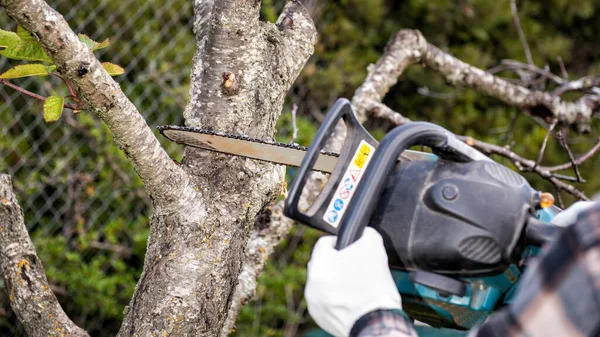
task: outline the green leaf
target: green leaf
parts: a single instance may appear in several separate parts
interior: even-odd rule
[[[54,122],[58,120],[62,114],[63,109],[64,105],[64,97],[55,96],[51,96],[46,99],[44,106],[44,120],[47,122]]]
[[[8,31],[2,30],[0,28],[0,47],[7,47],[15,45],[19,43],[20,39],[16,33]]]
[[[51,65],[50,67],[40,64],[26,64],[24,65],[19,65],[12,68],[0,75],[0,78],[5,79],[10,79],[26,77],[33,76],[46,76],[57,67]]]
[[[121,66],[111,63],[107,62],[103,62],[102,65],[104,68],[109,74],[109,75],[114,76],[120,75],[125,73],[125,71]]]
[[[16,33],[21,40],[25,41],[34,40],[30,33],[20,26],[17,26],[17,28]]]
[[[98,50],[105,48],[109,46],[109,40],[108,38],[103,41],[104,42],[99,43],[93,40],[86,35],[84,34],[78,34],[78,36],[79,40],[85,44],[89,49],[93,51]]]
[[[51,63],[52,61],[46,53],[38,42],[34,40],[26,40],[28,41],[21,40],[20,42],[14,45],[10,45],[5,49],[0,52],[0,54],[8,58],[19,60],[38,61],[47,62]]]

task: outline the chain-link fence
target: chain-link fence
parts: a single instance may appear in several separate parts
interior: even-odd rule
[[[70,317],[94,335],[101,336],[114,335],[118,329],[123,307],[128,302],[141,269],[147,233],[147,219],[151,210],[141,182],[124,156],[114,145],[109,130],[91,114],[84,111],[76,115],[67,109],[58,122],[50,124],[43,121],[43,103],[0,84],[0,172],[12,175],[18,199],[24,211],[27,226],[46,269],[52,287]],[[49,4],[62,14],[75,32],[86,34],[96,41],[110,40],[110,46],[96,53],[100,60],[120,64],[127,72],[116,78],[127,96],[131,99],[152,128],[164,124],[180,124],[187,97],[190,67],[195,47],[192,30],[193,16],[192,0],[159,1],[155,0],[94,0],[88,1],[50,0]],[[51,77],[10,80],[16,85],[41,95],[67,94],[67,89],[61,81]],[[8,295],[0,289],[0,335],[24,335],[10,309]],[[0,29],[15,31],[16,27],[4,13],[0,11]],[[0,56],[0,73],[20,63]],[[176,147],[160,139],[174,156],[181,152]]]

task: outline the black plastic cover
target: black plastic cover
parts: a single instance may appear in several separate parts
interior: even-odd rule
[[[515,172],[494,162],[480,161],[461,163],[446,161],[430,162],[416,161],[399,165],[389,179],[369,225],[377,229],[383,236],[391,268],[412,270],[419,269],[444,274],[471,276],[497,273],[505,270],[512,261],[525,225],[529,219],[532,190],[524,178]]]

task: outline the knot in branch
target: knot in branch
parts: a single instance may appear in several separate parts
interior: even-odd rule
[[[240,69],[236,75],[234,72],[224,72],[222,75],[223,81],[221,85],[222,90],[224,94],[228,96],[232,96],[238,94],[241,86],[242,72]]]
[[[421,57],[427,49],[427,42],[425,38],[419,30],[414,30],[406,29],[400,31],[395,34],[387,45],[386,45],[384,53],[394,49],[402,49],[407,51],[417,62]]]

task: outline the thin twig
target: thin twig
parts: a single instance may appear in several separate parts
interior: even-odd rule
[[[569,147],[566,140],[566,136],[564,135],[562,130],[560,130],[557,134],[560,142],[562,146],[567,152],[575,173],[578,180],[578,182],[582,182],[583,180],[579,171],[578,166],[576,162],[572,152]]]
[[[600,148],[600,138],[599,138],[596,143],[589,151],[582,155],[578,157],[575,161],[560,165],[548,167],[547,167],[542,168],[550,172],[558,171],[563,170],[570,168],[575,164],[580,165],[585,161],[596,153]]]
[[[521,170],[533,171],[538,174],[543,178],[548,180],[553,183],[555,187],[559,188],[566,191],[576,197],[582,200],[589,200],[583,192],[568,184],[561,181],[560,179],[566,179],[564,180],[574,181],[574,178],[562,175],[558,175],[547,170],[543,167],[539,166],[535,167],[535,161],[524,158],[515,153],[507,148],[473,139],[472,137],[456,136],[461,140],[471,145],[480,151],[490,154],[497,154],[509,159]]]
[[[49,75],[56,77],[60,79],[64,82],[67,87],[69,91],[70,95],[76,103],[80,101],[79,100],[72,86],[69,81],[62,77],[60,74],[56,73],[49,73]]]
[[[569,181],[576,182],[580,182],[577,177],[574,177],[566,175],[555,173],[554,173],[551,175],[559,179]],[[585,180],[581,182],[586,182]]]
[[[516,28],[520,39],[524,49],[527,60],[530,65],[534,65],[531,52],[527,42],[526,39],[525,35],[520,24],[520,20],[519,20],[517,8],[515,0],[511,0],[510,5],[513,19],[513,23],[515,27]]]
[[[503,143],[510,148],[509,143],[512,138],[517,122],[518,119],[520,115],[519,113],[514,112],[514,115],[509,126],[509,128],[503,139],[502,143]]]
[[[551,133],[555,127],[558,121],[557,119],[554,119],[552,123],[549,126],[546,134],[544,139],[539,153],[535,164],[534,168],[538,166],[540,164],[544,154],[547,144],[547,142]]]
[[[546,77],[551,80],[558,84],[563,84],[565,81],[560,77],[546,70],[540,68],[534,65],[524,63],[514,60],[505,59],[501,61],[501,64],[511,67],[513,69],[524,69],[528,71],[533,72]]]
[[[3,79],[0,79],[0,83],[1,83],[21,93],[38,100],[43,101],[45,102],[46,98],[43,96],[36,94],[18,86],[10,82]]]
[[[294,103],[292,107],[291,113],[292,115],[292,119],[293,133],[292,138],[290,141],[290,143],[294,143],[297,137],[298,130],[296,122],[296,116],[298,108],[298,105]]]
[[[443,93],[431,91],[428,87],[424,86],[423,87],[419,87],[417,90],[418,93],[423,96],[428,97],[439,99],[449,100],[455,98],[457,94],[457,91],[452,92],[448,93]]]
[[[600,86],[600,76],[593,75],[591,76],[586,76],[579,79],[569,82],[564,81],[562,84],[551,92],[552,95],[560,96],[569,91],[581,90],[592,89],[595,87]]]
[[[560,208],[564,209],[565,207],[561,194],[561,189],[560,187],[555,185],[556,193],[556,195]]]
[[[46,101],[46,97],[36,94],[18,86],[10,82],[3,79],[0,79],[0,83],[1,83],[25,95],[44,102]],[[82,109],[74,105],[65,102],[64,107],[73,110],[80,110]]]
[[[574,196],[581,200],[589,201],[590,199],[581,191],[577,189],[573,186],[565,183],[561,181],[556,177],[552,177],[548,179],[554,184],[554,185],[559,187],[561,189],[565,190]]]
[[[564,63],[561,57],[559,56],[557,56],[557,60],[559,64],[563,78],[567,81],[569,76]]]

